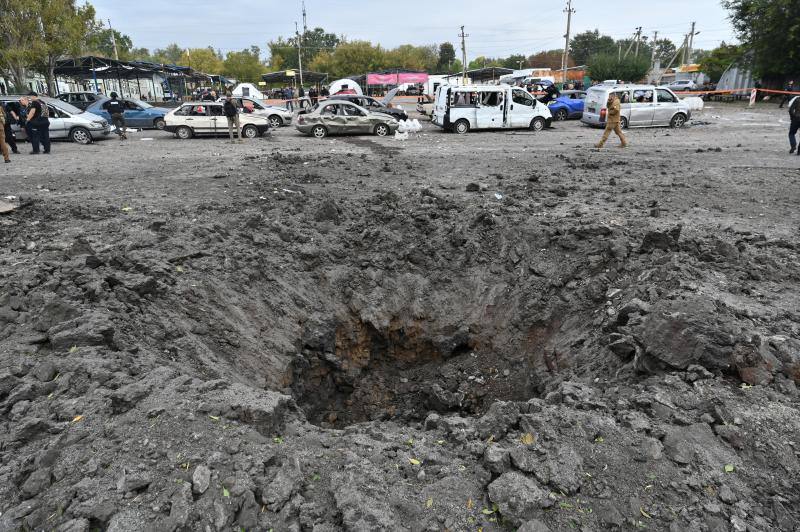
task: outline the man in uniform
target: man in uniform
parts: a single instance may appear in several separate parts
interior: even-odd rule
[[[8,147],[6,144],[6,127],[9,120],[5,112],[5,110],[2,104],[0,104],[0,154],[1,152],[5,163],[9,163],[11,162],[9,154]]]
[[[238,137],[238,142],[242,143],[241,132],[240,119],[237,106],[235,104],[232,100],[232,96],[228,94],[223,106],[223,113],[227,119],[230,141],[232,143],[236,142],[234,139],[234,128]]]
[[[800,97],[794,97],[789,104],[790,126],[789,133],[790,153],[795,153],[796,150],[799,156],[800,154],[800,150],[797,150],[796,134],[800,128]]]
[[[108,112],[112,119],[112,123],[115,127],[115,131],[119,136],[121,140],[127,140],[126,128],[126,124],[124,116],[125,106],[124,102],[120,101],[116,92],[111,92],[110,97],[111,99],[103,103],[102,108]]]
[[[36,92],[29,93],[30,103],[26,116],[28,125],[28,130],[31,135],[32,150],[31,154],[38,154],[41,142],[44,154],[49,154],[51,146],[49,134],[49,129],[50,125],[49,118],[49,110],[46,103],[40,100]]]
[[[619,98],[617,94],[612,92],[609,96],[607,103],[607,114],[606,127],[602,139],[595,147],[599,149],[603,147],[605,143],[608,139],[612,131],[620,138],[621,143],[620,147],[624,148],[627,146],[627,142],[620,125],[621,120],[620,117],[621,106]]]
[[[12,153],[17,154],[19,153],[16,142],[16,138],[15,134],[11,128],[11,125],[18,122],[19,116],[14,110],[19,105],[15,102],[8,102],[5,107],[5,125],[4,127],[5,141],[11,148]],[[1,103],[0,107],[2,107]]]

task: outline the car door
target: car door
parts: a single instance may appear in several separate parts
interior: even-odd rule
[[[657,100],[655,106],[655,110],[653,120],[653,125],[669,125],[675,112],[678,99],[673,93],[665,89],[656,89],[656,96]]]
[[[648,126],[652,125],[655,107],[654,106],[654,91],[651,87],[647,89],[634,89],[633,96],[630,106],[630,111],[629,126]]]
[[[227,133],[227,120],[224,114],[222,105],[216,104],[207,104],[207,119],[209,122],[209,133],[216,135]]]
[[[478,92],[478,106],[476,110],[476,127],[480,129],[489,128],[500,128],[504,127],[504,97],[503,99],[504,91],[498,90]]]
[[[68,133],[66,121],[69,117],[66,113],[61,111],[52,105],[48,104],[49,118],[50,127],[49,128],[50,138],[65,138]]]
[[[356,134],[371,133],[371,125],[366,112],[355,105],[350,103],[341,103],[340,108],[341,116],[344,118],[343,131],[348,134]]]
[[[508,119],[508,127],[517,128],[526,128],[530,125],[533,115],[535,100],[531,95],[522,89],[514,88],[512,91],[512,100],[509,108]]]
[[[331,134],[338,134],[344,132],[344,127],[345,119],[340,110],[342,103],[337,102],[335,103],[329,103],[320,108],[319,117],[320,123],[326,127]]]
[[[208,115],[207,105],[198,104],[192,106],[185,119],[186,125],[192,128],[195,134],[207,134],[212,130],[210,117]]]
[[[140,128],[150,126],[149,119],[144,109],[128,99],[124,101],[125,108],[124,115],[127,126]]]

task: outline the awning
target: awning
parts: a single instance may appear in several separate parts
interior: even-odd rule
[[[269,84],[274,83],[288,84],[300,80],[300,71],[295,69],[296,70],[286,70],[264,74],[262,77],[263,81]],[[303,70],[302,73],[303,83],[319,83],[328,79],[328,74],[308,71]]]

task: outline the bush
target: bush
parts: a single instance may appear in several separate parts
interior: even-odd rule
[[[619,59],[617,54],[598,54],[590,58],[588,71],[590,76],[593,80],[600,81],[611,79],[622,80],[632,82],[637,82],[645,78],[650,69],[650,60],[645,57],[641,57],[629,56],[626,58]]]

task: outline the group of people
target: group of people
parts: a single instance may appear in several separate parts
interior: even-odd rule
[[[23,97],[17,102],[10,102],[4,106],[0,103],[0,149],[5,163],[11,163],[10,154],[19,154],[15,135],[11,128],[12,124],[17,124],[26,134],[28,139],[31,143],[32,149],[31,154],[50,153],[51,145],[49,135],[49,110],[47,104],[40,100],[36,92],[32,92],[27,96]]]

